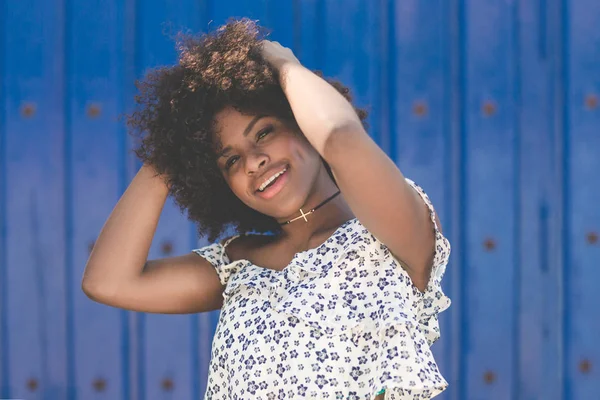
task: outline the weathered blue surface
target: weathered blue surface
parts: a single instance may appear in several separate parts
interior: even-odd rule
[[[204,392],[209,352],[218,313],[189,316],[153,315],[121,311],[93,303],[79,289],[89,247],[138,167],[124,127],[116,118],[133,107],[133,81],[149,68],[175,62],[174,42],[162,32],[201,31],[220,25],[230,17],[252,17],[271,29],[273,38],[294,49],[303,63],[351,86],[358,104],[370,108],[370,134],[409,177],[424,187],[434,202],[454,251],[444,285],[454,304],[442,317],[442,339],[434,347],[441,368],[451,385],[440,399],[600,399],[600,302],[597,288],[600,276],[600,3],[594,0],[430,0],[242,0],[230,1],[4,0],[0,16],[0,398],[45,399],[199,399]],[[207,242],[195,237],[195,228],[168,201],[149,258],[185,253]]]

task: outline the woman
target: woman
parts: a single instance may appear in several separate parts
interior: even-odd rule
[[[428,346],[439,337],[437,314],[450,305],[439,284],[451,251],[430,201],[420,187],[408,180],[364,130],[365,111],[353,108],[347,88],[336,82],[328,82],[302,66],[290,50],[274,42],[261,40],[259,29],[251,20],[233,21],[209,35],[180,38],[178,65],[154,70],[139,85],[138,110],[129,117],[129,125],[143,137],[136,152],[144,164],[110,215],[88,260],[81,288],[93,300],[123,309],[159,313],[192,313],[222,309],[212,348],[206,399],[272,399],[279,398],[362,399],[423,399],[435,396],[447,387]],[[230,223],[240,233],[182,256],[146,261],[162,208],[169,193],[212,243]]]

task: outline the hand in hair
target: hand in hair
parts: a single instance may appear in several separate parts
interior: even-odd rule
[[[292,63],[293,64],[300,64],[300,61],[296,58],[291,49],[283,46],[278,42],[274,41],[263,40],[261,43],[262,45],[262,54],[264,58],[272,67],[278,71],[286,64]]]

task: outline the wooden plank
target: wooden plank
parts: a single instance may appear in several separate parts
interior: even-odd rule
[[[600,72],[597,67],[600,60],[600,5],[594,1],[563,2],[563,44],[565,51],[563,74],[565,118],[563,143],[564,165],[564,203],[565,231],[563,246],[565,265],[564,283],[565,287],[564,321],[565,371],[566,377],[565,398],[596,398],[600,389],[600,348],[597,342],[600,331],[600,320],[597,316],[600,303],[597,286],[600,276],[598,261],[600,257],[600,210],[598,206],[600,195],[600,181],[597,174],[600,169],[600,115],[599,111],[600,93]]]
[[[7,212],[6,203],[7,191],[6,140],[7,140],[5,116],[6,105],[8,94],[6,88],[5,68],[4,63],[0,63],[0,109],[4,111],[0,113],[0,397],[7,398],[9,389],[10,371],[9,365],[10,359],[8,348],[8,323],[7,319],[8,307],[7,300],[8,296],[7,275]],[[6,36],[6,29],[0,29],[0,57],[5,58]],[[6,21],[5,9],[0,9],[0,27],[6,27]]]
[[[321,0],[307,0],[298,2],[297,13],[295,14],[298,45],[294,49],[300,61],[308,68],[312,70],[323,70],[323,65],[322,54],[324,51],[324,46],[325,12],[324,2]]]
[[[67,4],[67,46],[66,51],[68,82],[67,117],[70,123],[67,129],[67,196],[69,244],[68,255],[74,266],[70,283],[73,296],[70,307],[76,330],[71,340],[74,348],[75,380],[76,393],[71,398],[128,398],[128,319],[125,311],[104,306],[89,300],[81,290],[81,279],[90,249],[112,209],[122,193],[125,164],[124,157],[124,137],[117,121],[117,117],[121,111],[121,70],[123,59],[122,39],[124,30],[123,9],[122,1],[72,1]]]
[[[291,48],[295,53],[299,44],[299,36],[298,36],[296,15],[298,15],[299,5],[297,0],[280,1],[276,0],[267,0],[266,11],[266,16],[264,19],[264,24],[271,33],[268,37],[269,40],[274,40],[279,42],[284,46]]]
[[[4,100],[3,161],[5,213],[3,232],[5,248],[2,265],[2,276],[6,290],[3,294],[3,340],[2,347],[4,370],[1,397],[34,399],[67,396],[69,351],[65,339],[68,327],[66,309],[67,289],[64,277],[68,271],[64,254],[65,242],[64,211],[64,142],[62,102],[63,94],[62,63],[63,45],[62,12],[54,4],[30,0],[6,4],[3,9],[5,13],[3,72]]]
[[[517,306],[514,289],[518,286],[516,235],[517,219],[516,207],[519,194],[516,184],[518,175],[515,142],[517,135],[515,100],[515,76],[514,17],[511,3],[482,0],[464,3],[464,58],[465,96],[463,105],[465,114],[464,151],[464,219],[466,239],[465,246],[463,313],[464,330],[462,347],[464,362],[460,374],[463,391],[460,398],[508,399],[516,397],[515,390],[517,360],[516,351]]]
[[[516,288],[519,304],[518,393],[522,399],[561,399],[562,383],[558,378],[561,372],[559,347],[555,344],[559,342],[562,329],[559,313],[560,303],[557,284],[560,278],[559,264],[552,258],[552,244],[554,240],[553,226],[556,222],[557,206],[553,195],[556,181],[553,163],[554,146],[553,133],[554,127],[552,85],[553,62],[550,56],[552,40],[547,30],[549,23],[550,12],[543,3],[522,2],[517,5],[518,64],[519,80],[518,106],[520,110],[519,133],[519,153],[520,174],[518,184],[520,188],[519,228],[520,236],[519,279],[520,287]]]

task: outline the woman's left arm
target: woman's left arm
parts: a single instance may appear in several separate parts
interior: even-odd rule
[[[279,73],[281,83],[299,127],[309,141],[330,166],[339,188],[348,204],[356,216],[369,231],[388,247],[395,257],[400,260],[417,288],[424,292],[429,280],[435,247],[435,235],[428,209],[419,195],[405,180],[402,173],[391,159],[379,147],[366,132],[352,105],[331,85],[301,65],[290,50],[274,42],[265,41],[263,50],[266,58]]]

